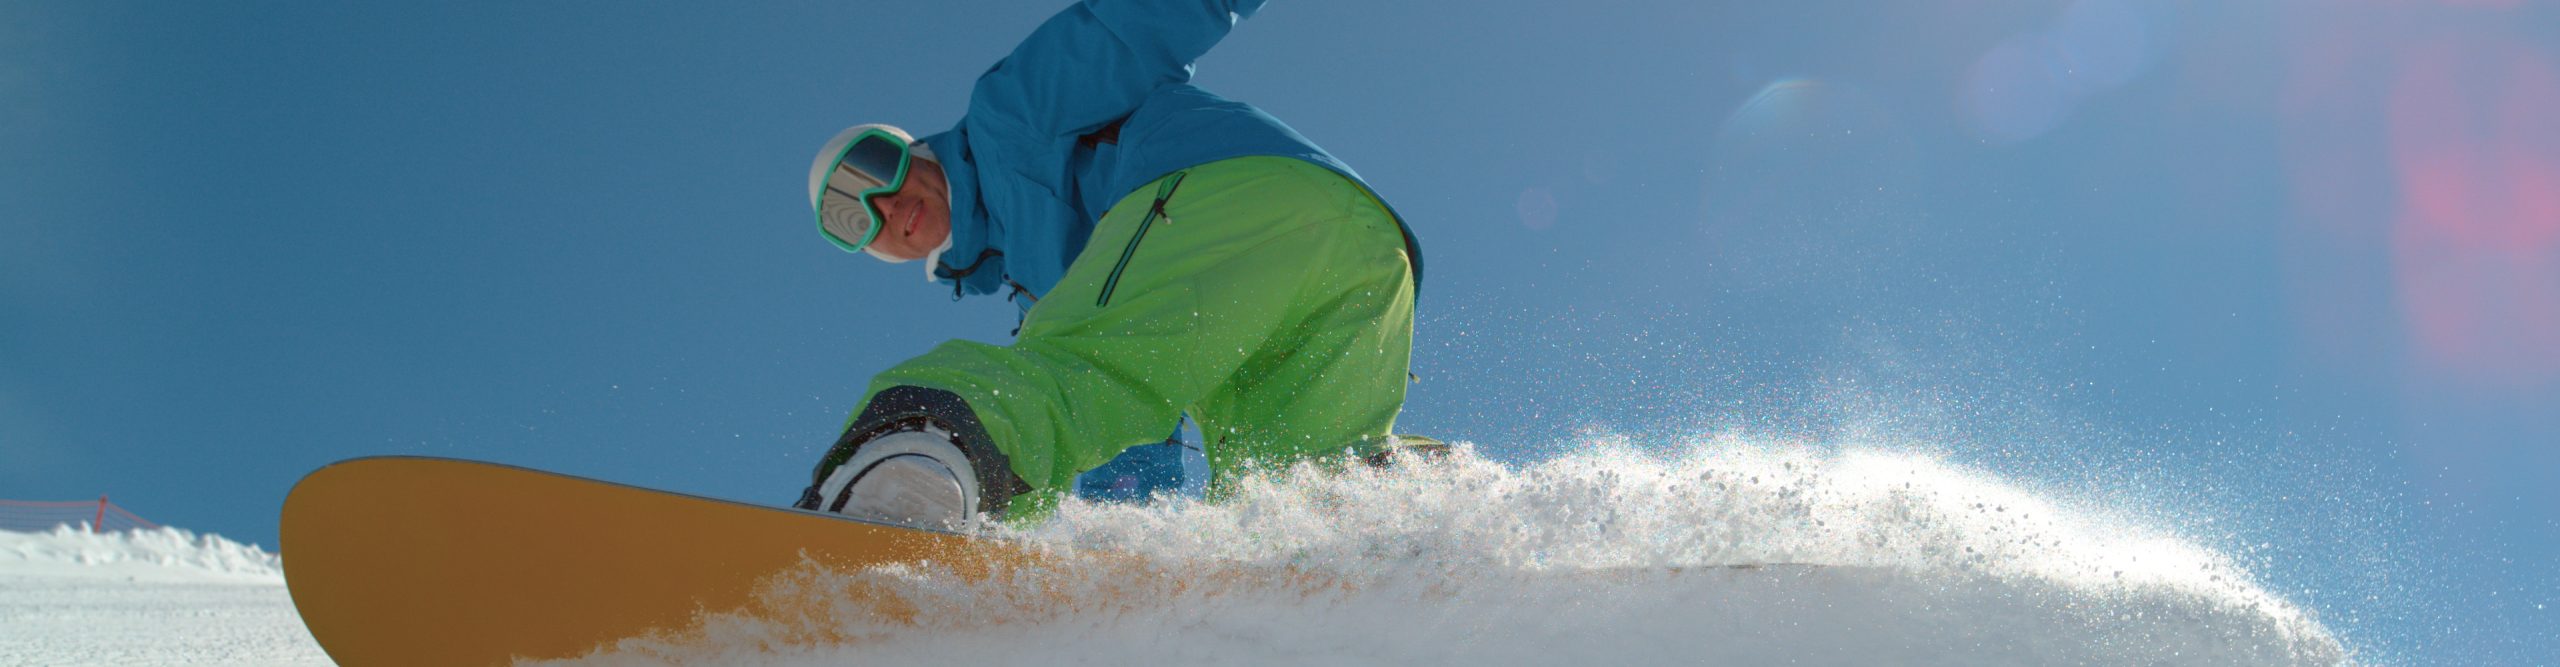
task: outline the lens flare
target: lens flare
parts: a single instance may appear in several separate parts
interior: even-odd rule
[[[2062,125],[2083,100],[2127,84],[2145,70],[2151,57],[2149,28],[2141,12],[2120,0],[2081,0],[2070,5],[2052,26],[2008,38],[1983,54],[1966,73],[1958,96],[1959,110],[1977,137],[1995,144],[2017,144],[2038,137]]]
[[[1544,187],[1530,187],[1521,191],[1516,202],[1517,213],[1523,225],[1529,229],[1543,230],[1551,228],[1556,222],[1559,212],[1559,205],[1551,190]]]
[[[2147,23],[2139,12],[2121,0],[2081,0],[2067,8],[2052,32],[2051,40],[2068,60],[2067,78],[2081,94],[2092,94],[2126,84],[2142,72],[2150,60],[2150,36]]]
[[[2042,36],[2025,36],[2005,41],[1982,56],[1968,73],[1962,105],[1979,138],[1998,144],[2014,144],[2038,137],[2060,125],[2076,103],[2076,95],[2060,50]]]
[[[2396,272],[2396,292],[2420,361],[2430,369],[2497,386],[2531,386],[2560,379],[2560,120],[2560,81],[2549,59],[2535,49],[2515,43],[2446,40],[2424,44],[2407,53],[2387,99],[2389,145],[2402,199],[2392,230],[2392,259]]]
[[[1895,105],[1862,87],[1843,82],[1796,78],[1773,81],[1730,114],[1718,129],[1701,189],[1704,228],[1718,265],[1736,285],[1801,288],[1814,284],[1844,285],[1905,258],[1923,233],[1917,201],[1923,179],[1922,152]]]

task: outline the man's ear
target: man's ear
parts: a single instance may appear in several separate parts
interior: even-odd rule
[[[934,179],[938,181],[945,181],[945,175],[942,170],[942,166],[938,161],[919,156],[911,158],[915,164],[911,167],[911,171],[930,171]]]

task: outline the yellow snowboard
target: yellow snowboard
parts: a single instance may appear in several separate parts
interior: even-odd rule
[[[808,559],[835,568],[930,560],[971,573],[1032,558],[1030,550],[1005,541],[861,522],[836,516],[651,490],[501,465],[437,458],[385,457],[348,460],[319,469],[298,483],[284,504],[280,539],[287,582],[297,610],[320,645],[339,664],[357,667],[400,665],[472,666],[585,655],[604,643],[653,631],[680,632],[700,613],[731,611],[747,605],[757,581]]]

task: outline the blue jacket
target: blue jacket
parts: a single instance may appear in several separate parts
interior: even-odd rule
[[[961,294],[991,294],[1011,286],[1015,303],[1026,311],[1061,279],[1108,208],[1130,192],[1168,173],[1227,158],[1266,155],[1293,157],[1332,169],[1367,187],[1351,169],[1278,120],[1254,107],[1191,86],[1192,63],[1262,5],[1264,0],[1084,0],[1051,18],[977,80],[965,115],[954,129],[922,138],[942,163],[951,193],[951,245],[935,274]],[[1418,245],[1409,228],[1403,231],[1418,285],[1422,267]]]

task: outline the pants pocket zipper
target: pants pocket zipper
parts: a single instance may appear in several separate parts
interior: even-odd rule
[[[1106,279],[1096,302],[1097,307],[1107,306],[1120,280],[1144,237],[1155,222],[1161,217],[1167,224],[1171,223],[1169,215],[1165,213],[1165,205],[1186,176],[1188,172],[1177,172],[1161,185],[1152,204],[1125,247],[1123,253]]]

